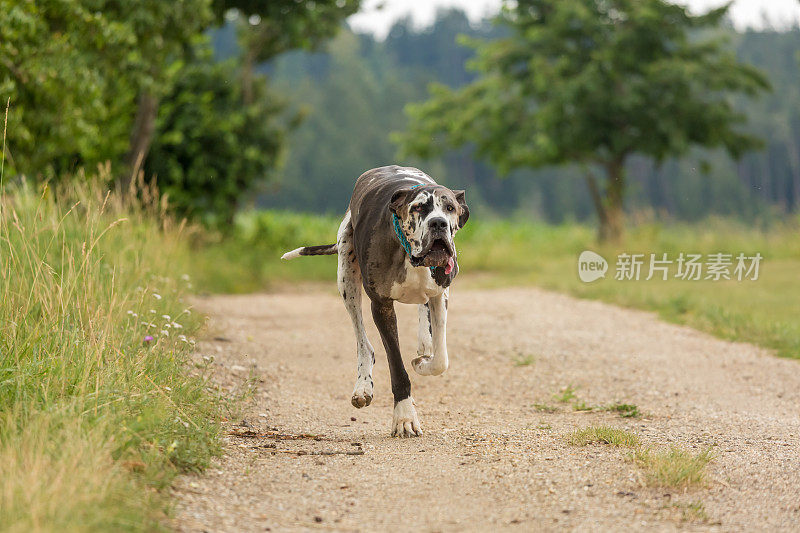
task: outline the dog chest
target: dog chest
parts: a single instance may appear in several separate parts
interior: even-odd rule
[[[402,303],[411,304],[426,304],[430,298],[441,294],[444,289],[435,282],[432,277],[429,268],[425,267],[413,267],[407,259],[405,262],[405,279],[399,282],[394,282],[391,287],[391,298]]]

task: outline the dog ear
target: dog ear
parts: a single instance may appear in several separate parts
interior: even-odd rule
[[[391,200],[389,204],[389,211],[398,216],[402,216],[400,212],[403,206],[406,204],[408,196],[413,190],[409,188],[401,189],[397,191],[392,195]]]
[[[456,190],[452,192],[454,192],[456,199],[460,206],[461,210],[458,221],[458,227],[459,229],[463,228],[469,218],[469,209],[466,203],[465,198],[465,190]]]

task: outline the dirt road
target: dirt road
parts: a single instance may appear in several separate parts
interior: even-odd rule
[[[208,298],[197,305],[211,316],[210,339],[198,344],[200,355],[213,356],[216,376],[226,387],[239,384],[250,375],[257,378],[254,398],[247,404],[244,425],[237,419],[226,429],[246,436],[227,436],[225,456],[204,475],[183,477],[174,489],[179,503],[174,526],[181,531],[389,530],[450,531],[507,529],[604,531],[613,530],[800,530],[800,362],[779,359],[754,346],[724,342],[684,327],[665,324],[649,314],[533,289],[459,290],[457,282],[451,295],[448,328],[450,368],[442,377],[418,377],[409,365],[416,352],[416,306],[398,305],[401,344],[424,434],[420,439],[390,438],[392,403],[386,360],[378,334],[368,318],[368,334],[376,349],[375,398],[371,406],[357,411],[349,402],[356,371],[355,342],[348,316],[333,286],[315,287],[273,294]],[[569,446],[564,436],[574,429],[603,424],[634,430],[647,445],[662,446],[673,444],[695,451],[713,447],[707,487],[685,491],[646,487],[627,450],[601,445]],[[619,402],[638,405],[642,418],[622,418],[610,412],[574,410],[573,403],[598,406]],[[574,386],[576,397],[564,404],[553,397]],[[704,511],[686,513],[702,504]]]

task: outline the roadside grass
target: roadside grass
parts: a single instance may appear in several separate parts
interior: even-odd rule
[[[568,385],[561,390],[557,393],[552,396],[554,400],[560,403],[568,403],[572,400],[577,399],[576,390],[572,385]]]
[[[644,473],[647,484],[656,487],[685,488],[705,485],[707,474],[706,467],[714,457],[709,448],[696,454],[673,446],[663,450],[655,450],[651,448],[638,449],[634,453],[634,460]]]
[[[686,522],[695,522],[706,523],[710,521],[710,518],[706,511],[705,506],[701,501],[691,501],[689,502],[677,502],[665,507],[666,508],[675,510],[680,512],[680,520]]]
[[[532,355],[523,355],[521,354],[514,357],[513,360],[514,366],[522,367],[525,366],[532,366],[535,362],[535,357]]]
[[[637,406],[632,404],[620,403],[617,403],[600,407],[599,410],[616,413],[623,418],[639,418],[642,416]]]
[[[630,458],[641,472],[646,486],[679,489],[705,486],[707,478],[707,467],[714,457],[709,448],[696,454],[674,446],[664,449],[657,449],[650,447],[642,447],[637,433],[618,428],[607,426],[590,426],[572,431],[565,436],[567,443],[574,446],[586,446],[590,444],[601,444],[629,448],[631,452]]]
[[[169,507],[167,488],[177,472],[201,471],[219,451],[218,424],[227,405],[211,391],[198,368],[189,371],[188,358],[193,342],[190,337],[203,325],[203,318],[190,310],[182,299],[190,284],[183,275],[192,258],[183,231],[161,215],[158,199],[151,191],[142,190],[142,203],[104,194],[105,186],[78,180],[71,185],[34,187],[23,182],[5,186],[0,197],[0,531],[150,531],[160,529]]]
[[[619,428],[607,426],[594,426],[573,431],[567,435],[567,442],[572,445],[579,446],[584,446],[594,443],[606,444],[619,447],[634,448],[639,445],[639,438],[635,433]]]
[[[762,228],[714,218],[692,224],[678,223],[643,223],[629,229],[624,245],[619,247],[597,246],[593,227],[576,224],[551,225],[522,218],[480,220],[475,216],[456,238],[462,275],[459,286],[491,288],[521,285],[535,285],[581,297],[657,312],[663,319],[703,330],[722,338],[755,343],[775,350],[779,356],[800,358],[800,317],[796,311],[796,302],[800,297],[800,221],[787,221]],[[248,292],[304,280],[329,281],[335,279],[336,257],[319,257],[280,262],[281,253],[299,246],[334,242],[341,217],[308,215],[279,211],[245,212],[237,216],[236,230],[224,235],[198,236],[195,240],[193,276],[202,290],[212,292]],[[758,281],[684,281],[673,278],[677,267],[673,266],[668,281],[615,281],[615,258],[619,252],[667,254],[674,259],[678,253],[760,253],[763,257]],[[605,279],[583,284],[577,277],[577,258],[583,250],[594,250],[610,262]],[[646,264],[641,278],[648,277]]]
[[[558,407],[543,403],[534,403],[533,406],[534,409],[539,412],[550,413],[555,413],[559,411]]]
[[[725,339],[750,342],[775,350],[778,356],[800,358],[800,318],[796,311],[796,302],[800,297],[800,222],[786,221],[761,230],[728,220],[710,219],[696,224],[644,224],[631,228],[623,245],[617,248],[596,245],[592,228],[578,225],[553,226],[521,220],[476,222],[471,229],[472,220],[459,235],[459,263],[467,284],[477,287],[497,287],[519,285],[535,285],[573,295],[656,312],[665,320],[690,326]],[[668,253],[673,260],[680,253],[744,253],[749,256],[758,252],[763,256],[758,281],[686,281],[675,279],[676,265],[672,266],[669,279],[664,281],[657,277],[647,282],[647,263],[642,270],[642,281],[618,281],[614,279],[616,256],[621,252],[651,254]],[[591,283],[582,283],[577,275],[577,258],[583,250],[593,250],[609,260],[609,268],[605,278]]]
[[[617,402],[606,405],[592,405],[583,400],[578,397],[576,386],[569,385],[560,389],[558,393],[553,394],[552,398],[559,403],[564,404],[571,403],[572,409],[577,412],[610,412],[618,414],[622,418],[640,418],[642,415],[637,406],[633,404]],[[534,403],[533,406],[537,411],[553,413],[559,411],[558,407],[542,403]]]

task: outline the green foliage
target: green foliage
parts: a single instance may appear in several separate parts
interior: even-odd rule
[[[202,216],[207,221],[229,222],[242,200],[252,193],[254,186],[266,177],[277,164],[282,150],[287,126],[282,119],[284,108],[283,101],[272,93],[263,81],[256,83],[257,94],[252,104],[243,104],[240,78],[233,63],[215,63],[208,59],[199,59],[189,63],[177,73],[172,89],[160,106],[155,139],[145,166],[146,175],[156,177],[159,188],[167,197],[171,207],[181,216]]]
[[[306,215],[288,212],[269,211],[239,213],[235,218],[234,229],[223,234],[212,231],[197,235],[190,274],[200,290],[209,292],[240,293],[262,290],[282,283],[302,281],[326,281],[335,280],[336,266],[336,256],[320,256],[311,261],[283,261],[279,258],[285,252],[305,244],[331,243],[336,241],[336,232],[341,218]]]
[[[131,90],[120,80],[107,77],[106,70],[122,48],[135,39],[130,29],[92,11],[85,5],[67,0],[47,0],[32,2],[1,0],[0,5],[0,96],[4,110],[7,100],[12,99],[7,144],[7,170],[35,174],[71,169],[80,164],[93,165],[108,157],[119,157],[127,145],[127,120],[117,121],[119,109],[132,99]]]
[[[332,36],[340,29],[342,20],[358,10],[360,0],[317,0],[312,2],[292,0],[271,0],[267,2],[256,0],[212,0],[213,8],[220,22],[229,11],[243,15],[239,29],[242,48],[253,53],[251,60],[261,62],[266,61],[285,51],[297,48],[311,49]]]
[[[267,88],[264,78],[252,74],[253,61],[263,61],[291,48],[312,47],[336,32],[342,19],[357,9],[357,0],[229,2],[202,0],[116,2],[111,0],[44,0],[40,2],[0,1],[0,96],[4,106],[10,97],[12,110],[8,136],[8,173],[57,178],[110,161],[117,181],[124,185],[143,163],[146,173],[156,173],[180,215],[204,216],[208,219],[229,221],[242,196],[253,192],[254,183],[266,180],[278,163],[287,130],[283,101]],[[202,51],[203,31],[230,8],[252,16],[244,24],[246,57],[242,58],[241,71],[232,64],[215,65]]]
[[[254,65],[293,48],[311,48],[339,30],[341,19],[358,9],[358,0],[303,2],[284,0],[261,2],[245,0],[215,0],[212,7],[219,21],[229,15],[238,20],[240,45],[244,51],[237,66],[232,61],[218,66],[203,54],[180,70],[170,92],[160,107],[155,141],[145,165],[147,175],[157,174],[161,188],[170,198],[171,204],[180,215],[202,217],[205,221],[230,225],[242,199],[253,193],[256,185],[265,183],[279,163],[287,132],[295,126],[300,116],[287,117],[283,100],[270,90],[264,77],[254,73]]]
[[[406,104],[426,99],[425,85],[435,82],[458,88],[476,79],[476,73],[465,70],[464,61],[473,56],[473,49],[455,43],[458,33],[475,39],[494,40],[508,36],[509,28],[484,22],[471,24],[461,11],[441,11],[431,28],[417,28],[409,21],[396,22],[383,42],[368,35],[353,35],[345,29],[319,53],[291,52],[275,59],[269,66],[270,79],[306,116],[302,124],[292,134],[285,164],[277,183],[261,196],[259,205],[315,212],[340,212],[346,204],[355,177],[369,167],[396,161],[388,133],[404,129],[407,119],[401,111]],[[773,220],[800,207],[800,170],[795,155],[800,146],[800,75],[795,51],[800,47],[800,29],[738,32],[729,27],[718,31],[730,39],[726,49],[744,63],[754,65],[766,72],[775,90],[756,99],[740,97],[731,100],[737,112],[749,116],[741,131],[765,139],[765,150],[749,153],[737,164],[724,150],[694,148],[684,156],[667,158],[661,165],[643,156],[630,157],[625,170],[630,185],[626,202],[629,214],[639,222],[662,218],[696,221],[717,214],[750,222]],[[591,220],[594,208],[580,167],[519,169],[499,181],[497,171],[474,156],[474,150],[467,147],[424,161],[405,159],[401,163],[418,165],[441,182],[469,190],[470,205],[476,216],[512,213],[556,223]],[[218,56],[234,57],[235,28],[230,25],[212,36]]]
[[[273,76],[277,89],[290,95],[305,113],[304,124],[292,134],[288,165],[281,172],[282,195],[265,201],[272,206],[302,206],[302,210],[343,212],[347,205],[355,178],[369,168],[391,163],[395,149],[388,140],[389,125],[404,122],[401,102],[407,101],[414,90],[387,66],[387,70],[373,71],[360,58],[360,42],[354,34],[344,32],[328,45],[329,54],[319,79],[306,78],[304,73],[315,66],[317,57],[309,57],[301,61],[289,57],[277,60]]]
[[[207,0],[118,2],[107,0],[56,0],[28,1],[0,0],[0,98],[4,104],[10,97],[12,106],[8,134],[9,170],[34,176],[42,174],[55,179],[82,166],[91,168],[107,160],[117,162],[127,150],[137,92],[142,89],[155,90],[165,85],[168,72],[164,67],[180,56],[183,49],[211,19]]]
[[[209,390],[201,370],[187,372],[193,335],[204,322],[182,299],[189,286],[182,276],[188,255],[184,236],[154,209],[126,203],[96,186],[71,186],[6,189],[0,197],[0,510],[0,531],[151,531],[158,528],[166,506],[165,490],[178,472],[201,470],[220,449],[217,440],[222,404]]]
[[[668,155],[684,153],[690,145],[723,146],[737,155],[754,145],[753,139],[732,129],[742,118],[722,95],[728,92],[755,94],[768,83],[754,67],[737,64],[735,58],[721,46],[719,39],[695,39],[689,33],[716,27],[728,8],[721,8],[703,16],[691,16],[685,8],[661,0],[600,2],[596,0],[557,2],[550,0],[526,0],[503,12],[500,21],[512,28],[512,36],[492,42],[470,41],[479,53],[472,66],[482,77],[459,91],[434,85],[430,102],[409,107],[412,125],[403,139],[406,150],[427,156],[445,146],[430,140],[443,137],[452,146],[475,141],[480,151],[503,170],[576,161],[602,164],[638,151],[660,160]]]
[[[439,153],[446,147],[475,143],[478,154],[489,159],[504,173],[516,168],[575,163],[600,166],[606,170],[607,186],[602,192],[590,176],[590,186],[602,229],[607,228],[612,239],[619,237],[624,181],[623,163],[634,152],[662,161],[668,156],[684,154],[693,145],[726,148],[734,157],[758,145],[755,138],[736,129],[745,118],[732,107],[728,94],[755,95],[769,84],[756,68],[738,63],[717,37],[697,38],[717,28],[728,6],[694,17],[683,7],[660,0],[633,1],[627,0],[562,2],[554,0],[523,0],[504,10],[499,20],[511,28],[511,36],[490,42],[471,42],[478,54],[471,65],[481,76],[470,85],[454,90],[442,85],[432,86],[430,101],[408,107],[411,122],[407,132],[399,138],[405,152],[427,157]]]

